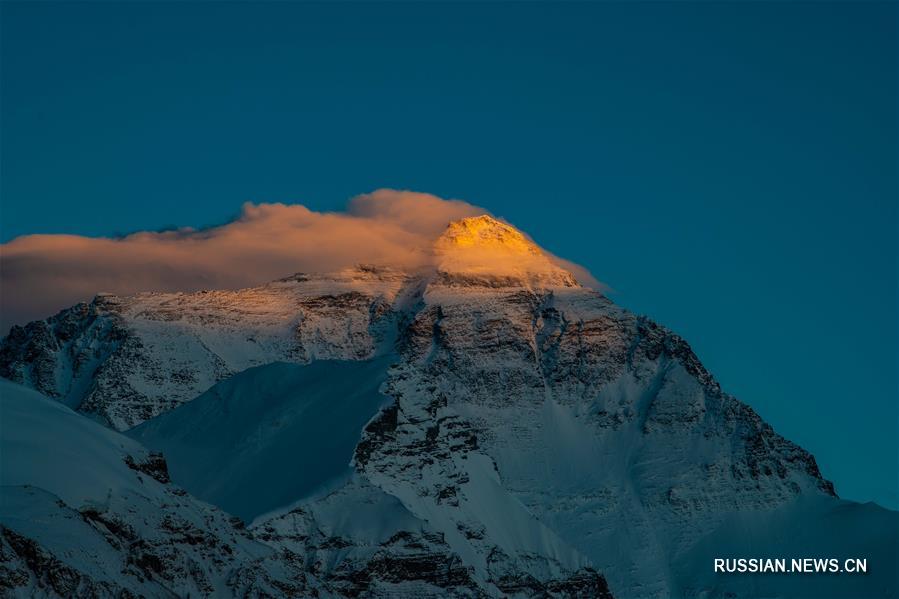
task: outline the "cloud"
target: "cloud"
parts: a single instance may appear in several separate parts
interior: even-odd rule
[[[0,325],[5,332],[8,326],[43,317],[102,292],[126,294],[142,291],[193,291],[201,289],[233,289],[256,285],[297,272],[325,272],[361,263],[382,264],[411,268],[430,264],[432,243],[451,221],[488,212],[464,201],[446,200],[427,194],[384,189],[352,198],[345,212],[314,212],[301,205],[269,204],[245,204],[239,217],[225,225],[199,230],[187,228],[157,232],[140,232],[118,238],[93,238],[70,235],[28,235],[0,245]],[[579,279],[588,280],[582,268]]]
[[[406,191],[399,192],[391,189],[381,189],[369,194],[359,195],[350,201],[348,209],[349,214],[360,217],[375,219],[380,222],[391,222],[409,231],[414,231],[432,240],[441,234],[450,222],[471,216],[486,214],[487,210],[460,200],[445,200],[429,194]]]

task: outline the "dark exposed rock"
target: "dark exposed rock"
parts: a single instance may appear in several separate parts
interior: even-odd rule
[[[150,452],[144,460],[138,461],[130,455],[124,456],[124,461],[129,468],[136,471],[141,472],[150,476],[161,483],[170,483],[170,478],[167,463],[162,453],[156,452]]]
[[[364,429],[366,434],[358,444],[355,451],[355,462],[361,465],[365,465],[369,458],[374,447],[379,444],[384,442],[389,439],[397,428],[398,405],[392,404],[381,411]]]
[[[3,559],[0,565],[0,590],[11,592],[18,588],[30,586],[52,596],[67,597],[107,597],[128,596],[125,589],[106,582],[98,582],[63,563],[32,540],[19,534],[0,524],[0,555]]]

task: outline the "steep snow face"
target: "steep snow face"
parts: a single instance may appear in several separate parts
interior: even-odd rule
[[[278,363],[252,368],[219,383],[196,399],[131,430],[128,435],[166,456],[172,479],[196,497],[214,504],[248,522],[261,514],[289,504],[307,496],[324,486],[332,486],[351,475],[350,462],[362,429],[388,398],[378,392],[393,356],[388,355],[365,361],[317,361],[307,365]]]
[[[71,407],[93,415],[118,430],[127,429],[196,397],[215,383],[247,368],[277,361],[303,363],[317,359],[364,359],[392,349],[397,317],[408,299],[404,294],[415,289],[408,275],[391,270],[362,267],[328,275],[297,275],[253,289],[191,293],[146,293],[128,297],[100,296],[89,305],[81,304],[48,319],[13,328],[0,347],[0,375],[62,400]]]
[[[528,596],[603,599],[611,598],[603,577],[590,567],[573,571],[557,566],[555,577],[543,577],[535,565],[541,562],[541,556],[535,555],[514,561],[503,555],[493,554],[490,559],[495,566],[502,564],[505,578],[501,580],[485,580],[480,569],[467,556],[456,552],[458,544],[448,539],[440,521],[434,522],[416,513],[407,503],[356,475],[338,489],[254,524],[252,529],[258,538],[283,551],[307,553],[311,571],[326,573],[332,589],[345,596],[390,597],[491,597]],[[512,586],[512,581],[522,581],[518,586]]]
[[[6,381],[0,381],[0,412],[3,424],[0,457],[0,479],[3,485],[35,485],[52,492],[68,503],[77,506],[84,504],[102,504],[112,495],[140,493],[153,501],[161,500],[162,486],[146,484],[126,462],[128,458],[137,463],[146,463],[149,458],[148,452],[139,444],[79,415],[57,402],[51,401],[35,392]]]
[[[224,512],[195,500],[169,483],[165,463],[159,455],[151,454],[134,441],[104,427],[29,389],[4,381],[0,383],[0,556],[0,589],[5,597],[28,597],[213,596],[260,592],[273,593],[280,587],[311,591],[320,585],[317,580],[270,547],[256,541]]]
[[[535,550],[526,537],[504,544],[515,508],[483,496],[490,463],[504,500],[518,502],[554,535],[536,552],[574,567],[559,547],[569,548],[605,573],[613,593],[623,596],[670,597],[677,589],[672,561],[722,524],[730,513],[767,510],[789,503],[801,494],[832,496],[832,486],[822,478],[811,455],[774,433],[752,410],[723,393],[680,338],[650,322],[623,311],[598,294],[585,289],[461,288],[435,281],[425,291],[421,307],[401,342],[403,359],[387,381],[397,406],[370,426],[357,451],[357,463],[367,477],[434,521],[444,518],[461,530],[483,530],[488,552],[525,553]],[[526,531],[518,521],[509,530]]]
[[[511,286],[577,286],[577,282],[571,274],[551,262],[539,247],[514,228],[487,215],[462,219],[452,223],[434,245],[438,275],[444,282],[464,285]]]
[[[235,519],[169,484],[165,461],[134,441],[104,427],[35,392],[8,382],[0,382],[0,564],[0,591],[4,597],[306,597],[399,597],[408,596],[476,597],[501,596],[497,587],[477,577],[474,570],[445,542],[442,533],[411,513],[399,499],[352,474],[326,494],[301,501],[247,529]],[[544,583],[545,597],[609,597],[603,578],[588,568]]]

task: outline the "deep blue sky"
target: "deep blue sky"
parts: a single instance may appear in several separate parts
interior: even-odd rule
[[[458,4],[25,3],[2,2],[0,239],[41,231],[100,235],[173,225],[201,226],[226,221],[246,200],[299,202],[318,210],[343,208],[348,197],[380,187],[406,188],[470,200],[511,221],[556,254],[583,264],[616,290],[612,298],[681,332],[726,388],[751,405],[780,432],[811,450],[843,496],[898,507],[897,256],[897,3],[764,3]]]

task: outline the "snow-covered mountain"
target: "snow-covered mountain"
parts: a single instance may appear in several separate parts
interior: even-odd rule
[[[778,435],[748,407],[723,391],[680,337],[583,286],[519,231],[487,216],[453,222],[434,245],[433,269],[409,272],[373,265],[327,274],[296,275],[255,289],[100,297],[10,332],[0,347],[0,375],[53,398],[128,437],[56,407],[77,430],[40,431],[48,401],[6,384],[3,395],[3,494],[46,493],[46,517],[84,520],[84,509],[105,494],[104,512],[144,534],[157,534],[168,510],[205,510],[223,524],[198,528],[245,543],[248,549],[214,572],[207,587],[185,566],[174,583],[149,571],[137,585],[126,567],[109,582],[137,594],[246,592],[336,596],[604,596],[609,588],[615,597],[673,597],[774,596],[896,597],[897,513],[839,500],[809,453]],[[83,494],[69,495],[47,460],[9,477],[5,461],[36,461],[47,450],[7,439],[7,407],[22,411],[27,435],[107,438],[107,447],[90,458],[115,465],[116,473],[99,469]],[[756,577],[713,575],[712,557],[816,557],[824,546],[840,557],[868,557],[868,577],[802,576],[803,583],[761,586]],[[31,524],[25,500],[8,501],[2,512],[3,534],[19,537],[80,576],[96,579],[94,567],[70,558],[89,549]],[[2,548],[21,575],[0,575],[0,585],[19,595],[62,593],[49,582],[47,570],[8,542]],[[154,495],[103,481],[138,476],[126,462],[161,464],[163,452],[173,484],[153,480]],[[106,563],[131,564],[126,549],[116,549]],[[158,519],[143,519],[142,501],[157,508]],[[245,518],[246,529],[225,516],[225,511]],[[751,530],[735,540],[727,530]]]
[[[272,548],[254,540],[239,521],[220,510],[196,500],[170,484],[164,460],[128,438],[106,428],[33,391],[2,381],[2,437],[0,447],[0,523],[0,588],[7,597],[129,597],[210,596],[226,594],[260,593],[279,594],[281,588],[292,588],[303,594],[315,588],[314,577],[304,570],[301,558],[284,559]]]

